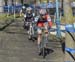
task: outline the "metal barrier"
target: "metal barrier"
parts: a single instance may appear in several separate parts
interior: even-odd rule
[[[15,11],[15,12],[19,12],[21,10],[22,6],[20,5],[19,5],[15,6],[17,5],[13,6],[7,5],[9,6],[3,6],[4,12],[8,12],[8,10],[11,14],[12,13]]]
[[[9,15],[14,15],[14,19],[16,16],[16,14],[19,14],[20,17],[20,12],[22,8],[22,5],[17,5],[13,6],[7,5],[9,6],[0,6],[0,13],[5,14],[6,14],[8,18]]]

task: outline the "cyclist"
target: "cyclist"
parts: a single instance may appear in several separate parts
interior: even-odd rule
[[[34,21],[35,12],[34,14],[31,7],[29,7],[26,9],[26,13],[24,15],[24,19],[25,17],[24,25],[26,22],[25,28],[26,26],[27,32],[28,34],[29,32],[29,26],[27,22],[31,22]]]
[[[35,15],[33,12],[31,7],[28,7],[26,10],[26,14],[25,12],[24,16],[26,20],[27,22],[29,18],[30,19],[34,17]]]
[[[26,7],[24,6],[22,6],[22,8],[20,12],[20,16],[24,15],[26,11]]]
[[[39,49],[40,47],[41,41],[41,37],[42,31],[41,27],[44,27],[46,29],[44,31],[46,36],[48,37],[48,27],[50,27],[51,29],[52,23],[51,18],[47,12],[46,9],[40,9],[39,13],[40,15],[35,18],[35,22],[37,22],[38,29],[37,30],[38,34],[37,43]],[[39,51],[40,53],[40,48]]]

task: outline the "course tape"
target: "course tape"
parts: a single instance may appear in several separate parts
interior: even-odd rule
[[[65,48],[65,51],[69,51],[71,53],[75,53],[75,49],[69,48]]]
[[[66,24],[68,25],[65,25],[65,30],[69,32],[73,32],[74,33],[75,32],[75,28],[74,25],[70,24]]]

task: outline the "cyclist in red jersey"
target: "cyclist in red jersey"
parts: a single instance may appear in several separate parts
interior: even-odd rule
[[[51,18],[47,12],[46,9],[40,9],[39,13],[40,15],[35,18],[35,22],[37,22],[37,26],[38,26],[37,30],[38,34],[37,40],[38,48],[40,47],[41,39],[42,30],[41,27],[44,27],[45,28],[44,32],[45,30],[45,34],[48,38],[48,28],[51,28],[52,24]]]

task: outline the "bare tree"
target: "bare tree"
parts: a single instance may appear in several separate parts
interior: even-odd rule
[[[4,0],[5,6],[9,5],[8,4],[8,0]]]
[[[0,13],[4,12],[3,11],[3,0],[0,0]]]
[[[24,3],[24,1],[22,0],[21,1],[22,6]]]
[[[14,5],[14,0],[11,0],[12,5]]]

